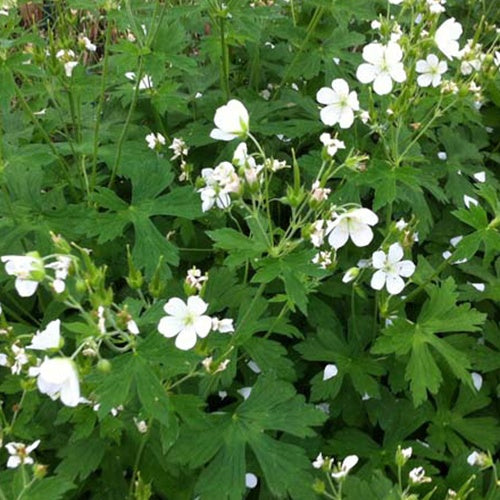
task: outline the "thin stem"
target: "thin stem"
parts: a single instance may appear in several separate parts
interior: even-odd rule
[[[221,85],[224,89],[226,100],[230,100],[229,74],[229,57],[225,31],[225,18],[220,15],[219,20],[220,35],[221,53]]]
[[[131,499],[133,498],[134,486],[135,479],[138,473],[139,464],[142,457],[143,452],[149,436],[149,430],[152,423],[152,419],[149,419],[147,427],[147,432],[143,435],[135,458],[132,475],[129,488],[129,498]]]
[[[93,192],[95,188],[96,183],[98,156],[99,138],[99,134],[104,103],[108,69],[109,49],[111,30],[111,23],[108,21],[106,28],[105,42],[104,47],[103,62],[101,78],[101,83],[100,94],[96,111],[95,125],[94,130],[92,167],[90,179],[90,191]]]
[[[140,55],[138,69],[136,73],[136,84],[131,104],[130,105],[126,120],[117,143],[117,150],[113,166],[110,179],[108,184],[108,188],[112,188],[114,184],[121,158],[123,146],[134,111],[137,103],[140,90],[139,86],[142,75],[143,59]]]

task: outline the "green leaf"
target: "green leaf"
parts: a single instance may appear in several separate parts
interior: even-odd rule
[[[252,390],[250,396],[231,413],[222,412],[207,416],[206,422],[196,425],[187,422],[182,429],[180,438],[171,451],[172,457],[192,467],[198,467],[206,464],[204,471],[197,482],[196,491],[203,494],[204,498],[232,499],[241,498],[244,487],[244,473],[248,471],[246,455],[247,447],[252,451],[258,462],[271,493],[276,496],[284,496],[303,491],[311,483],[309,459],[300,447],[274,439],[265,431],[280,431],[302,438],[314,436],[311,426],[321,424],[327,416],[310,405],[306,404],[303,397],[296,395],[295,389],[289,384],[277,380],[272,376],[261,374]],[[219,488],[223,480],[224,489]]]
[[[455,376],[471,387],[471,378],[468,371],[471,366],[470,360],[466,353],[459,350],[438,334],[453,332],[471,332],[479,330],[480,326],[487,316],[471,308],[469,304],[455,305],[458,298],[455,282],[449,277],[441,286],[431,285],[428,290],[429,297],[422,308],[416,324],[411,323],[403,319],[398,319],[391,325],[383,330],[383,335],[377,339],[372,349],[375,354],[394,354],[405,359],[406,366],[405,379],[409,381],[415,407],[425,402],[427,390],[436,395],[443,380],[442,374],[433,354],[433,350],[443,358]]]
[[[165,426],[169,426],[169,421],[170,407],[168,398],[166,392],[159,379],[147,361],[137,355],[134,366],[136,386],[139,398],[145,411],[150,416],[155,418]]]
[[[33,500],[57,500],[65,498],[66,493],[75,488],[75,485],[63,477],[55,476],[51,476],[36,482],[25,491],[26,498]]]
[[[98,468],[101,462],[105,452],[105,447],[103,441],[96,437],[92,437],[82,440],[69,443],[61,449],[59,456],[63,459],[56,469],[61,476],[66,476],[71,480],[78,479],[83,480]]]

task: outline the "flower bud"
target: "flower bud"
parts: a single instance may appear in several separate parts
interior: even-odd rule
[[[100,359],[97,364],[97,368],[100,372],[104,373],[108,373],[111,371],[112,367],[112,366],[110,361],[106,359]]]

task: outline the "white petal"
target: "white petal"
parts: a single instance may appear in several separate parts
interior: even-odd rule
[[[8,458],[7,465],[6,463],[7,468],[17,468],[20,464],[21,466],[21,461],[20,457],[16,455],[13,455]]]
[[[230,141],[239,136],[236,135],[231,133],[225,132],[217,128],[214,128],[210,133],[210,137],[213,139],[217,140]]]
[[[372,256],[372,264],[375,269],[381,269],[385,266],[386,262],[386,254],[381,250],[374,252]]]
[[[355,218],[359,221],[365,224],[372,226],[377,224],[379,220],[378,216],[374,212],[369,209],[365,208],[358,208],[350,212],[350,217]]]
[[[388,262],[392,264],[393,264],[400,261],[403,257],[404,253],[402,246],[399,243],[395,243],[390,246],[388,253]]]
[[[208,307],[208,304],[203,301],[200,297],[196,296],[190,296],[187,301],[187,309],[192,313],[198,316],[200,316],[205,313]]]
[[[486,182],[486,173],[483,171],[473,174],[474,179],[478,182],[482,183]]]
[[[330,379],[334,377],[338,374],[338,369],[336,365],[334,364],[327,364],[324,369],[323,374],[323,381],[329,380]]]
[[[339,122],[340,114],[340,109],[336,106],[330,106],[323,107],[320,111],[320,116],[321,120],[325,125],[332,126]]]
[[[335,99],[335,95],[334,91],[330,88],[326,87],[323,87],[317,92],[316,96],[316,100],[321,104],[327,105],[331,104],[334,100]]]
[[[382,270],[377,270],[373,275],[371,279],[370,285],[373,289],[377,290],[381,290],[384,286],[386,281],[386,273]]]
[[[354,455],[350,455],[346,457],[342,463],[342,469],[348,472],[349,471],[357,464],[359,460],[358,456]]]
[[[346,244],[349,238],[349,233],[346,221],[343,221],[335,227],[330,233],[328,237],[328,242],[331,246],[337,250]]]
[[[341,112],[341,113],[339,121],[339,125],[342,129],[346,129],[352,126],[352,125],[354,121],[354,114],[352,109],[348,107],[344,107]]]
[[[198,318],[197,318],[194,324],[194,327],[197,334],[200,338],[205,338],[211,330],[212,326],[212,320],[209,316],[205,315]]]
[[[258,483],[258,477],[251,473],[246,473],[245,476],[245,486],[250,489],[252,489],[256,487]]]
[[[417,79],[417,82],[420,87],[427,87],[431,85],[433,78],[431,74],[427,73],[421,75],[419,75]]]
[[[384,52],[384,48],[381,44],[377,43],[370,43],[363,48],[362,56],[364,60],[374,65],[379,66],[383,61]]]
[[[180,332],[175,341],[175,346],[182,350],[188,350],[194,347],[196,343],[197,338],[196,333],[194,327],[187,327]]]
[[[406,73],[404,67],[402,63],[397,63],[391,67],[389,71],[391,78],[395,81],[399,83],[404,82],[406,79]]]
[[[404,261],[399,262],[396,267],[396,269],[399,275],[404,277],[408,277],[412,276],[415,271],[416,267],[414,263],[408,260],[404,260]]]
[[[472,372],[471,375],[474,387],[475,387],[477,391],[480,391],[481,388],[483,383],[483,379],[481,375],[480,374],[476,372]]]
[[[80,398],[80,391],[79,382],[75,373],[74,375],[70,376],[66,382],[62,387],[60,392],[60,396],[61,402],[65,405],[70,407],[74,407],[78,405]]]
[[[430,67],[426,60],[418,60],[416,64],[416,71],[419,73],[428,73],[430,69]]]
[[[385,57],[390,66],[402,60],[403,54],[402,50],[398,43],[390,42],[389,43],[385,49]]]
[[[179,318],[170,316],[166,316],[160,319],[157,329],[158,328],[159,333],[160,333],[167,338],[175,337],[184,327],[184,322]]]
[[[187,305],[179,298],[175,297],[170,299],[164,306],[164,311],[171,316],[182,317],[186,314],[187,310]]]
[[[348,106],[354,110],[354,111],[358,111],[359,109],[359,102],[357,94],[355,91],[353,91],[349,94],[347,102]]]
[[[373,88],[375,92],[379,95],[384,95],[388,94],[392,91],[393,85],[391,77],[388,73],[380,73],[375,79],[373,84]]]
[[[358,247],[364,247],[370,244],[373,238],[373,232],[370,227],[366,224],[360,223],[356,221],[351,221],[349,224],[349,232],[352,242]]]
[[[405,285],[405,284],[403,280],[400,276],[391,274],[386,275],[386,287],[388,292],[392,295],[396,295],[400,293],[403,289]]]
[[[357,69],[356,74],[357,80],[364,84],[371,83],[375,79],[377,75],[377,71],[375,67],[371,64],[363,63]]]
[[[347,96],[349,92],[349,87],[347,83],[344,79],[338,78],[340,79],[334,79],[331,84],[332,87],[335,92],[341,96]]]
[[[15,287],[20,297],[29,297],[33,295],[36,291],[39,283],[36,281],[27,280],[19,278],[15,279]]]

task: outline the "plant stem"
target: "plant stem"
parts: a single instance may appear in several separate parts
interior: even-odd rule
[[[108,188],[112,188],[114,184],[121,158],[123,146],[134,111],[137,103],[140,90],[139,85],[142,75],[143,60],[142,55],[139,58],[138,68],[136,74],[136,85],[134,89],[134,92],[125,123],[122,129],[117,145],[117,151],[113,165],[110,179],[108,184]]]
[[[99,100],[97,105],[93,141],[93,149],[92,166],[90,180],[90,191],[91,193],[95,190],[98,158],[99,136],[102,114],[105,98],[106,83],[108,70],[109,48],[111,29],[111,23],[108,21],[106,28],[105,42],[104,47],[103,62],[101,78],[101,84]]]
[[[225,95],[227,102],[230,98],[229,75],[229,56],[227,43],[226,39],[225,28],[225,18],[220,15],[219,20],[220,35],[221,53],[221,85],[224,90]]]

